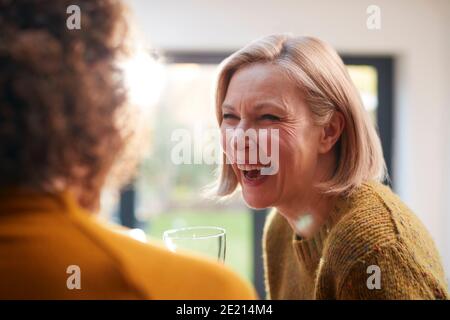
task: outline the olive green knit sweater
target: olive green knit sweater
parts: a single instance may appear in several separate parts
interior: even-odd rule
[[[448,299],[447,284],[439,255],[430,236],[420,221],[389,188],[375,182],[362,184],[350,197],[339,199],[327,223],[310,239],[298,239],[285,218],[275,211],[270,214],[266,222],[263,242],[266,286],[268,297],[272,299]]]

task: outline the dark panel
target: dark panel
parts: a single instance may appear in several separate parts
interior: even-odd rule
[[[264,284],[264,279],[263,256],[262,241],[263,231],[265,220],[269,210],[267,209],[262,210],[258,210],[250,209],[253,216],[253,241],[254,259],[253,263],[254,267],[254,283],[256,290],[258,294],[261,299],[265,299],[266,297],[265,289]]]
[[[123,189],[120,196],[119,213],[119,218],[122,225],[131,228],[137,227],[137,222],[135,212],[135,190],[133,185],[130,185]]]
[[[344,56],[343,59],[345,64],[350,65],[369,65],[375,67],[377,70],[378,93],[377,124],[387,168],[390,177],[393,177],[392,157],[393,159],[393,134],[394,114],[393,95],[394,85],[393,81],[394,77],[393,58],[381,56],[373,57],[366,57]],[[386,182],[390,184],[396,183],[391,180]]]

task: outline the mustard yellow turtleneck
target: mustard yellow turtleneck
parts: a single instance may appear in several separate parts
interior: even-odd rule
[[[80,209],[69,193],[53,195],[11,190],[0,191],[0,299],[254,299],[255,295],[253,288],[224,266],[209,260],[184,254],[174,254],[156,244],[141,243],[106,226],[95,217]],[[78,266],[80,273],[80,289],[69,289],[67,285],[68,278],[75,273],[69,266]]]
[[[389,188],[376,182],[362,184],[351,196],[339,200],[328,221],[312,239],[298,239],[284,217],[274,210],[267,219],[263,241],[265,266],[266,286],[270,298],[275,299],[448,299],[447,284],[439,255],[431,237],[420,221]],[[378,281],[373,276],[379,276]]]

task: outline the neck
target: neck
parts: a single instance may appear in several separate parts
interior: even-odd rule
[[[325,195],[322,191],[315,187],[314,184],[330,179],[335,167],[335,157],[333,151],[328,154],[322,156],[319,162],[316,173],[315,178],[310,187],[306,188],[302,187],[303,191],[297,193],[288,201],[282,205],[275,207],[287,220],[295,232],[300,236],[304,238],[310,238],[315,235],[318,230],[325,224],[333,210],[336,200],[336,196]]]
[[[280,214],[284,216],[296,233],[303,238],[312,238],[320,228],[324,225],[331,213],[334,207],[335,199],[333,196],[327,196],[317,192],[311,192],[308,194],[294,202],[284,205],[277,206],[276,208]]]

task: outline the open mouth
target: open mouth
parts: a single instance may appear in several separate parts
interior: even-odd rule
[[[262,175],[261,173],[261,169],[265,167],[264,166],[256,165],[238,165],[238,169],[242,172],[243,178],[243,183],[254,186],[262,183],[269,177],[266,175]]]
[[[255,169],[256,170],[252,170],[246,171],[248,170],[243,170],[244,177],[250,180],[256,180],[261,177],[261,170]]]

